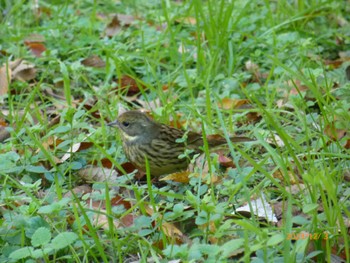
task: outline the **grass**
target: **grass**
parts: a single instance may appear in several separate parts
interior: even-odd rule
[[[6,92],[0,84],[3,129],[10,134],[3,139],[0,150],[0,262],[35,262],[40,259],[46,262],[122,262],[135,260],[165,262],[176,259],[186,262],[224,262],[231,261],[276,262],[330,262],[335,256],[349,262],[349,154],[350,85],[344,71],[349,64],[349,8],[345,1],[197,1],[89,1],[39,1],[39,10],[33,1],[1,2],[0,63],[4,65],[20,58],[33,64],[37,72],[34,78],[24,81],[13,79]],[[114,167],[122,171],[126,160],[122,150],[119,134],[105,126],[107,121],[115,119],[122,109],[149,108],[159,122],[170,123],[171,118],[182,123],[184,127],[207,135],[219,133],[227,138],[235,133],[256,138],[256,142],[239,145],[228,143],[230,154],[236,167],[223,171],[216,154],[207,154],[208,173],[205,181],[193,176],[186,185],[170,181],[163,184],[152,184],[149,172],[145,185],[135,181],[131,173],[105,180],[115,174]],[[263,210],[272,207],[279,223],[263,222],[255,214],[248,217],[235,213],[236,209],[247,203],[253,211],[254,200],[262,196],[266,198]],[[132,25],[114,26],[119,32],[108,37],[105,30],[115,13],[133,15]],[[38,46],[25,44],[33,33],[44,37],[45,52],[38,56],[32,53]],[[249,100],[250,108],[219,107],[224,98]],[[106,63],[102,68],[85,66],[82,61],[93,55],[100,57]],[[138,92],[136,98],[123,85],[124,76],[131,77]],[[247,113],[258,114],[259,118],[248,117]],[[213,179],[215,175],[222,179],[218,184]],[[92,173],[90,166],[96,167],[97,174]],[[78,150],[71,147],[83,142]],[[89,190],[80,190],[83,185]],[[69,158],[62,159],[69,152]]]

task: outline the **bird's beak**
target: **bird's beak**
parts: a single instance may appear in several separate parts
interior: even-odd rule
[[[120,122],[119,124],[118,120],[115,120],[115,121],[108,123],[107,126],[119,126]]]

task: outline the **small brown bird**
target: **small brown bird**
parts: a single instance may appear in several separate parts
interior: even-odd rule
[[[186,133],[185,131],[162,124],[156,122],[143,113],[138,111],[129,111],[120,115],[117,120],[108,124],[108,126],[116,126],[120,129],[122,138],[123,148],[127,158],[135,167],[144,172],[146,171],[145,157],[149,164],[151,175],[157,177],[161,175],[179,172],[187,168],[191,158],[179,158],[179,155],[183,154],[187,148],[194,150],[193,154],[203,152],[199,149],[203,144],[203,139],[201,134],[190,132]],[[225,139],[221,137],[219,138],[215,137],[207,140],[209,148],[219,146],[227,143]],[[248,137],[233,137],[229,139],[233,142],[242,142],[253,141]],[[178,141],[185,136],[188,136],[185,142]]]

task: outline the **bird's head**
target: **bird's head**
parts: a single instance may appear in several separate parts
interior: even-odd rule
[[[151,139],[155,136],[158,131],[158,124],[156,123],[145,114],[141,112],[137,111],[127,111],[119,116],[116,121],[109,123],[108,126],[117,126],[120,130],[124,139],[130,142],[138,140],[145,141]]]

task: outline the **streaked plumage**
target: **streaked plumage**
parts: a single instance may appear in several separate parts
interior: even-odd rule
[[[123,143],[123,149],[129,161],[142,171],[146,171],[145,160],[146,156],[149,163],[151,174],[155,176],[177,172],[186,169],[189,163],[189,158],[177,158],[187,149],[193,149],[195,154],[200,152],[199,146],[203,146],[202,135],[192,132],[187,133],[187,140],[183,144],[175,141],[184,137],[185,133],[184,131],[162,124],[157,123],[151,119],[145,114],[138,111],[129,111],[120,115],[116,121],[109,124],[109,126],[116,126],[120,129]],[[217,138],[212,140],[208,140],[209,147],[213,147],[227,143],[225,138]],[[245,137],[233,137],[232,142],[243,141],[250,141],[250,139]]]

